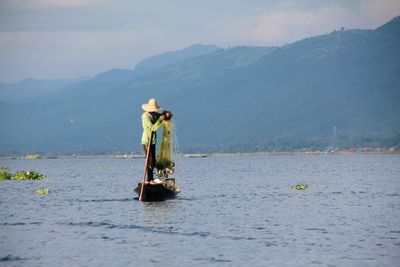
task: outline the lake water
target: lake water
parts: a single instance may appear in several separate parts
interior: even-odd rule
[[[47,181],[0,181],[0,266],[364,266],[400,266],[400,156],[238,156],[228,157],[178,158],[176,177],[182,191],[178,198],[157,203],[143,203],[135,200],[136,195],[132,190],[143,174],[143,159],[117,159],[107,158],[24,160],[1,160],[0,166],[9,166],[13,172],[21,169],[38,171],[48,176]],[[294,191],[290,187],[302,182],[310,186],[306,191]],[[36,195],[35,190],[43,187],[51,189],[50,195]]]

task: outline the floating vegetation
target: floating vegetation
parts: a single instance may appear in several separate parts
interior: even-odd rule
[[[9,168],[7,167],[1,167],[0,170],[0,180],[40,180],[45,178],[46,176],[37,172],[33,171],[28,171],[22,170],[24,171],[19,171],[14,174],[9,173]]]
[[[106,170],[108,167],[108,165],[106,164],[102,164],[100,167],[101,169]]]
[[[293,186],[292,187],[293,190],[304,190],[308,188],[309,186],[306,184],[303,183]]]
[[[50,190],[49,192],[49,189],[43,188],[41,189],[39,189],[35,191],[36,194],[45,195],[49,194]]]
[[[9,172],[10,169],[7,167],[0,167],[0,180],[11,180],[12,178],[12,174],[10,173]]]
[[[40,180],[45,178],[45,175],[41,174],[37,172],[31,171],[26,171],[22,170],[24,171],[19,171],[14,174],[12,180]]]
[[[173,127],[172,121],[168,120],[164,120],[162,125],[163,129],[161,142],[159,151],[156,163],[156,167],[158,171],[158,176],[160,177],[167,178],[169,174],[170,175],[174,173],[174,167],[175,165],[172,159],[172,125]]]
[[[27,155],[25,158],[25,159],[32,160],[36,159],[40,159],[43,157],[39,154],[29,154],[31,155]]]

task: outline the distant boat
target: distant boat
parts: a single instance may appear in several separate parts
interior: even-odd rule
[[[143,158],[147,157],[143,154],[136,154],[132,155],[132,158]]]
[[[162,201],[167,199],[176,197],[177,195],[180,191],[179,187],[176,183],[174,178],[167,178],[160,184],[145,184],[144,188],[143,201]],[[139,197],[141,192],[142,183],[138,183],[137,187],[133,190],[138,194]]]
[[[121,159],[128,159],[126,158],[131,157],[126,154],[117,154],[112,156],[114,157],[112,158]]]
[[[184,154],[184,157],[193,158],[203,158],[209,156],[206,154]]]
[[[137,158],[145,158],[145,155],[141,154],[117,154],[113,155],[113,158],[120,159]]]
[[[25,159],[31,160],[40,159],[43,157],[39,154],[30,154],[26,156]]]

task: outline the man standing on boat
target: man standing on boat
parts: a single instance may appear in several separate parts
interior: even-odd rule
[[[147,103],[142,105],[142,109],[145,111],[142,115],[142,120],[143,132],[141,142],[144,148],[146,155],[147,153],[147,146],[150,145],[149,154],[149,162],[147,170],[147,183],[153,184],[162,183],[162,181],[158,179],[154,179],[153,172],[155,167],[156,161],[156,148],[157,136],[156,132],[162,124],[163,120],[171,117],[171,115],[168,111],[162,114],[158,113],[160,109],[155,99],[151,98]],[[149,144],[149,140],[152,135],[151,145]]]

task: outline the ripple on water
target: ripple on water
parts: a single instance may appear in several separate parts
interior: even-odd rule
[[[128,202],[136,200],[132,197],[132,198],[112,199],[72,199],[67,201],[74,202],[79,202],[86,203],[95,202],[93,203],[100,202]]]
[[[219,258],[213,257],[198,257],[200,258],[195,258],[192,260],[199,261],[206,263],[206,262],[213,263],[228,263],[233,261],[221,258],[217,257]],[[221,256],[222,258],[222,255]]]
[[[102,227],[110,229],[129,229],[140,230],[144,232],[163,234],[171,235],[194,236],[206,237],[212,234],[209,232],[193,231],[195,232],[183,232],[176,229],[172,226],[166,227],[153,227],[129,224],[114,224],[107,222],[82,222],[76,223],[70,222],[68,223],[59,223],[66,226],[93,227]]]
[[[303,266],[318,265],[349,266],[396,266],[399,261],[400,235],[400,215],[399,211],[400,181],[397,170],[400,165],[400,157],[365,156],[343,157],[316,156],[310,157],[287,157],[241,156],[237,157],[212,157],[201,159],[181,159],[177,166],[177,173],[184,168],[184,172],[177,176],[182,191],[178,198],[161,203],[143,203],[136,200],[132,188],[138,181],[131,178],[142,176],[143,160],[81,159],[1,162],[0,166],[9,166],[13,169],[33,169],[48,175],[48,181],[1,183],[0,190],[0,265],[22,266],[66,266],[73,261],[76,266],[103,266],[109,264],[117,266],[176,266],[180,264],[187,266],[219,265],[236,266]],[[300,182],[310,184],[310,189],[302,192],[291,191],[291,186]],[[53,193],[40,198],[33,192],[40,187],[49,188]],[[107,164],[107,169],[98,168]]]
[[[40,225],[44,223],[42,222],[21,222],[7,223],[7,222],[0,225],[5,226],[17,226],[32,225]]]
[[[29,258],[23,258],[9,254],[4,257],[0,258],[0,262],[8,262],[21,261],[25,261],[31,259]]]

